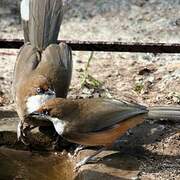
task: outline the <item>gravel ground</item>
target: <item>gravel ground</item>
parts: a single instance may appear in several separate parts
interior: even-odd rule
[[[85,87],[81,88],[80,84],[82,75],[87,62],[90,56],[91,52],[73,52],[74,68],[72,83],[68,97],[76,98],[83,97],[97,97],[106,96],[121,99],[132,99],[142,104],[150,106],[160,104],[180,104],[180,54],[154,54],[126,53],[94,52],[88,71],[89,74],[99,82],[95,84],[90,81],[85,82]],[[169,1],[155,0],[93,0],[89,1],[81,0],[77,0],[71,2],[67,9],[62,26],[59,39],[84,40],[102,40],[132,42],[130,41],[141,42],[151,42],[180,43],[180,0],[174,0]],[[179,161],[180,151],[180,134],[177,126],[171,126],[164,124],[164,131],[161,140],[153,142],[143,147],[154,153],[159,154],[165,158],[155,159],[151,156],[142,164],[140,177],[147,179],[180,179]],[[13,72],[13,68],[18,50],[0,50],[0,105],[2,109],[13,109],[11,94],[11,87]],[[4,0],[0,0],[0,38],[22,38],[22,31],[18,13],[17,1]]]

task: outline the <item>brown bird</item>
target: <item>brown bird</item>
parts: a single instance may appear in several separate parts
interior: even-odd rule
[[[83,99],[73,100],[67,99],[57,98],[55,99],[49,100],[40,108],[36,112],[31,113],[29,117],[34,118],[38,120],[48,120],[52,122],[58,134],[68,140],[68,141],[87,146],[102,146],[107,148],[112,146],[115,141],[121,136],[126,133],[128,129],[132,128],[144,122],[146,118],[153,119],[166,119],[176,121],[180,121],[180,107],[161,106],[157,107],[148,108],[139,104],[131,103],[124,101],[117,100],[96,98],[94,99]],[[96,155],[101,152],[104,148],[91,156],[87,157],[80,162],[77,166],[81,166],[91,160]]]
[[[61,0],[23,0],[21,4],[21,15],[23,22],[23,26],[25,41],[25,45],[21,49],[19,53],[16,61],[14,70],[13,87],[13,95],[16,106],[17,112],[20,118],[20,122],[18,126],[18,139],[21,139],[26,145],[27,141],[27,133],[33,128],[37,126],[46,126],[53,125],[48,122],[42,121],[31,121],[25,117],[29,114],[36,110],[46,101],[53,98],[57,97],[61,97],[66,98],[71,79],[72,71],[72,55],[70,47],[64,43],[57,44],[57,39],[60,27],[62,21],[63,11],[63,5]]]

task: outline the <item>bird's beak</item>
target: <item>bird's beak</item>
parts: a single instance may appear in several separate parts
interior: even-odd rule
[[[44,114],[38,111],[35,111],[31,113],[28,115],[33,117],[34,116],[42,116]]]
[[[46,95],[55,96],[56,94],[54,93],[56,92],[50,89],[48,89],[45,93]]]
[[[44,113],[39,111],[35,111],[31,113],[28,115],[28,118],[39,120],[44,120],[42,121],[46,120],[44,121],[49,121],[48,117],[44,115]]]
[[[31,113],[28,115],[28,118],[43,119],[44,119],[44,114],[38,111],[35,111]]]
[[[49,120],[48,116],[44,115],[44,113],[39,111],[35,111],[31,113],[26,116],[26,118],[33,120],[36,120],[36,122],[41,121],[47,121],[45,122],[49,121]]]

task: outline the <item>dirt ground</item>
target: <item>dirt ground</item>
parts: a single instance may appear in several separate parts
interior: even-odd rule
[[[110,97],[118,99],[129,99],[148,106],[163,104],[180,104],[180,54],[119,53],[94,52],[87,72],[98,81],[86,82],[85,87],[81,88],[80,83],[81,83],[83,71],[90,56],[91,52],[77,52],[73,51],[73,58],[74,68],[72,82],[69,94],[70,98],[89,97]],[[59,39],[82,40],[102,40],[130,42],[151,42],[180,43],[180,4],[179,0],[166,1],[158,0],[93,0],[89,1],[81,0],[76,0],[66,7],[67,10],[65,14],[64,19],[60,33]],[[156,131],[160,129],[161,132],[159,136],[149,136],[154,139],[141,146],[147,152],[148,156],[144,159],[140,158],[140,162],[138,178],[151,179],[180,179],[180,136],[179,125],[165,124],[156,124],[155,129],[151,128],[151,131]],[[0,103],[1,109],[13,110],[13,105],[11,93],[11,86],[13,75],[13,68],[18,50],[6,50],[0,49]],[[0,0],[0,38],[23,38],[23,35],[18,12],[18,1]]]

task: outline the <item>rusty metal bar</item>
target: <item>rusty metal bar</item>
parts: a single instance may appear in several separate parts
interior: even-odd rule
[[[121,52],[127,52],[152,53],[180,53],[180,44],[157,43],[136,43],[132,42],[128,43],[124,42],[118,42],[98,41],[77,41],[65,40],[60,41],[66,43],[75,51],[102,51]],[[6,39],[0,39],[0,48],[12,49],[16,49],[20,48],[23,44],[23,40],[17,39],[10,40]]]

